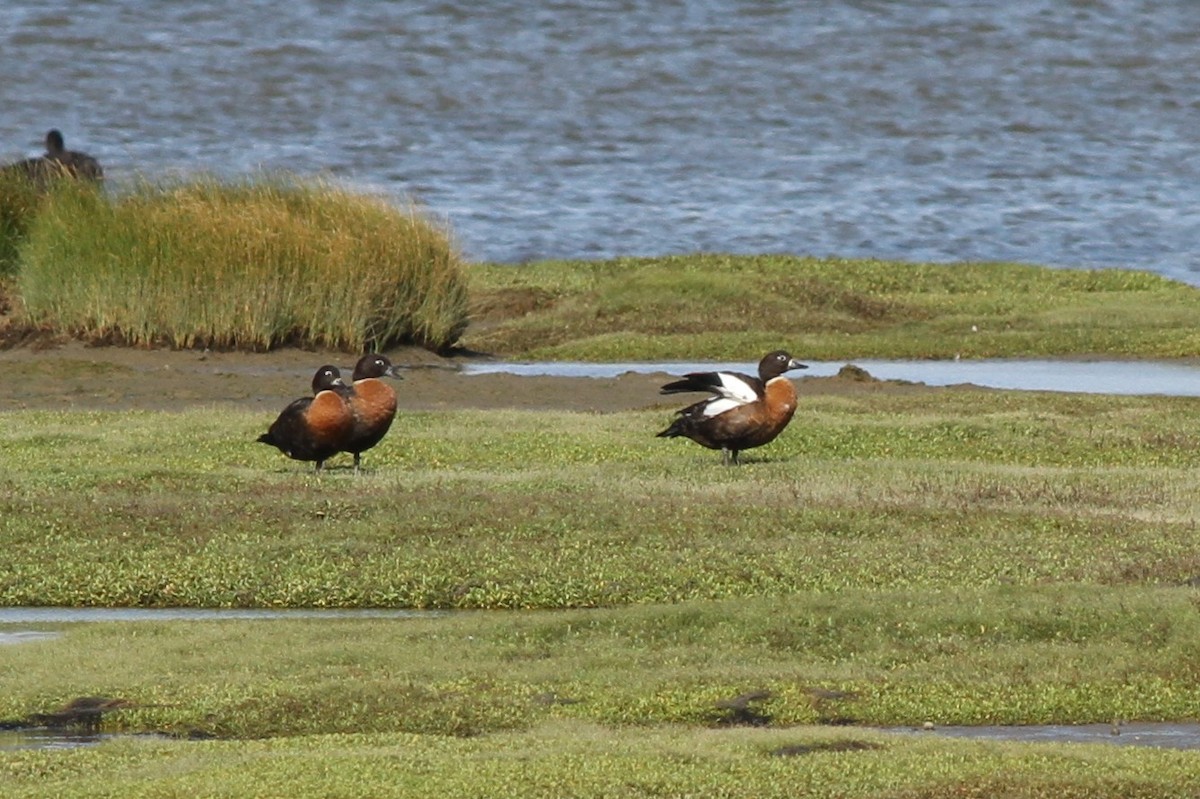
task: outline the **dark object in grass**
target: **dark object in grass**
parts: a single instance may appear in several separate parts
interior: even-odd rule
[[[805,690],[812,704],[813,708],[818,714],[820,724],[833,726],[846,725],[857,723],[856,719],[846,715],[839,709],[841,702],[855,700],[859,696],[854,692],[813,686]]]
[[[772,756],[788,757],[799,756],[824,752],[836,752],[869,751],[883,749],[882,745],[865,741],[853,740],[832,741],[807,744],[797,744],[780,747],[770,752]]]
[[[722,712],[716,723],[722,726],[769,726],[771,719],[770,715],[761,712],[752,706],[769,698],[772,694],[766,690],[753,690],[716,703],[715,707]]]
[[[43,156],[19,161],[4,168],[22,174],[40,186],[45,187],[53,178],[66,177],[96,181],[103,180],[103,171],[98,161],[86,153],[66,149],[63,135],[58,129],[52,129],[46,134],[45,141],[46,151]]]
[[[282,411],[266,433],[258,437],[257,442],[268,444],[277,448],[290,458],[303,461],[315,461],[315,471],[319,473],[327,459],[340,451],[354,429],[354,420],[349,401],[349,389],[342,380],[338,368],[325,364],[313,376],[312,387],[315,395],[294,400]]]
[[[740,451],[764,445],[775,439],[789,423],[796,409],[797,397],[794,386],[784,375],[787,371],[808,368],[781,350],[766,354],[758,365],[758,378],[735,372],[700,372],[686,374],[683,379],[666,384],[660,389],[663,394],[704,391],[715,395],[676,412],[677,417],[668,428],[657,434],[661,437],[686,437],[707,448],[722,450],[725,465],[737,465]]]
[[[386,357],[380,354],[367,354],[360,359],[354,369],[350,403],[353,419],[353,427],[340,450],[353,454],[355,472],[359,472],[362,453],[378,444],[390,429],[396,411],[397,401],[395,391],[379,378],[386,377],[401,378],[395,368]]]
[[[79,729],[89,732],[98,732],[104,713],[129,707],[133,704],[127,700],[104,697],[87,696],[75,698],[59,709],[45,713],[30,714],[24,726],[31,727],[42,727],[54,729]]]

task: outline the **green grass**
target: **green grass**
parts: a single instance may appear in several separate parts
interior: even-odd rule
[[[230,183],[204,178],[185,183],[141,186],[115,199],[68,182],[51,194],[31,222],[20,255],[17,284],[25,322],[88,340],[188,348],[208,347],[264,350],[290,343],[355,351],[410,342],[438,350],[453,346],[466,324],[466,276],[449,234],[412,208],[401,208],[324,184],[284,177],[269,177]]]
[[[109,715],[108,729],[247,739],[361,732],[475,736],[567,719],[611,726],[723,726],[731,717],[718,703],[753,690],[771,693],[754,707],[776,727],[825,724],[902,725],[1077,723],[1192,719],[1200,708],[1197,598],[1191,589],[1053,587],[846,591],[833,596],[798,591],[785,598],[690,602],[595,610],[471,613],[410,619],[141,622],[69,625],[65,638],[19,645],[6,652],[5,696],[0,697],[0,720],[52,710],[76,696],[117,696],[135,705]],[[846,698],[822,699],[831,690]]]
[[[852,358],[965,358],[1103,354],[1107,356],[1178,357],[1200,355],[1200,294],[1196,289],[1149,273],[1119,270],[1069,270],[1000,263],[924,264],[858,260],[701,254],[655,258],[625,258],[599,262],[545,262],[516,267],[478,265],[471,268],[472,326],[464,338],[465,346],[514,358],[603,361],[640,360],[753,360],[764,352],[784,346],[800,357],[821,360]]]
[[[571,797],[834,797],[993,797],[1061,799],[1112,797],[1147,799],[1176,795],[1195,778],[1195,759],[1191,753],[1134,751],[1098,746],[1080,746],[1048,753],[1044,747],[940,742],[927,737],[895,738],[869,733],[822,730],[734,730],[698,732],[671,728],[627,732],[574,723],[555,723],[529,731],[466,740],[378,734],[319,736],[296,742],[175,742],[128,740],[93,751],[12,754],[0,766],[8,797],[228,797],[475,797],[505,795],[552,799]]]
[[[557,674],[579,673],[589,661],[629,664],[666,645],[646,631],[660,624],[688,639],[676,657],[679,679],[708,670],[708,681],[681,688],[682,710],[647,689],[595,713],[595,721],[695,722],[714,694],[761,682],[783,692],[807,654],[823,662],[806,679],[872,694],[881,681],[910,687],[873,696],[875,722],[920,721],[921,708],[937,707],[939,721],[1071,721],[1120,715],[1173,719],[1200,710],[1194,691],[1195,593],[1182,585],[1200,572],[1193,399],[1053,395],[959,390],[919,392],[806,397],[790,430],[739,468],[722,467],[718,455],[685,442],[653,438],[670,410],[603,414],[464,411],[405,415],[367,461],[372,473],[358,479],[339,461],[324,478],[251,442],[263,419],[230,409],[194,409],[176,413],[8,413],[1,440],[15,468],[0,478],[0,603],[23,605],[394,607],[445,609],[608,609],[605,637],[617,651],[593,651],[561,631],[581,622],[554,620],[530,654]],[[631,681],[625,671],[595,687],[571,687],[588,695],[620,693]],[[509,639],[523,622],[470,619],[478,639],[497,623]],[[476,654],[433,648],[435,663],[480,663]],[[515,676],[516,669],[506,665],[484,676],[447,674],[489,685]],[[501,693],[530,694],[549,689],[532,677]],[[251,668],[226,662],[200,671],[226,675]],[[559,663],[566,639],[583,660]],[[367,672],[405,672],[385,660]],[[767,670],[717,665],[726,657]],[[305,674],[282,677],[290,686],[310,683]],[[209,650],[209,644],[180,644],[179,650]],[[805,721],[793,705],[785,718]],[[311,657],[311,643],[291,646]]]
[[[54,708],[73,696],[98,694],[128,699],[136,706],[109,715],[105,728],[222,740],[123,739],[89,751],[0,752],[6,796],[346,795],[352,791],[371,796],[491,795],[502,786],[522,796],[1033,796],[1169,796],[1196,771],[1196,753],[1079,746],[970,743],[930,735],[886,735],[871,728],[891,724],[1073,722],[1196,716],[1197,602],[1191,590],[1061,588],[860,592],[584,611],[472,613],[399,620],[64,624],[65,638],[12,647],[5,653],[0,718]],[[755,709],[770,718],[769,730],[725,726],[721,701],[749,690],[772,692]],[[846,691],[846,698],[822,699],[823,691]]]
[[[10,413],[0,437],[10,462],[25,464],[0,476],[0,604],[504,608],[564,608],[893,587],[930,588],[1065,582],[1113,585],[1178,583],[1200,573],[1200,554],[1192,541],[1197,517],[1195,399],[940,391],[806,397],[792,426],[774,444],[747,454],[747,469],[723,469],[718,455],[685,441],[656,439],[670,409],[612,414],[476,411],[405,414],[384,444],[369,453],[370,479],[354,480],[342,459],[324,479],[252,441],[266,420],[243,411],[196,409],[175,413]]]
[[[690,442],[654,438],[675,407],[610,414],[481,410],[403,414],[357,478],[340,459],[323,478],[252,440],[269,419],[225,407],[134,413],[22,411],[0,415],[0,444],[11,467],[0,474],[0,604],[384,607],[436,608],[457,612],[399,619],[57,625],[66,636],[4,649],[0,720],[48,711],[79,695],[115,695],[138,705],[109,715],[107,729],[219,737],[220,741],[125,740],[84,752],[0,753],[6,795],[429,795],[492,795],[499,786],[522,795],[852,796],[1158,796],[1195,771],[1195,754],[1088,747],[1020,746],[881,735],[872,725],[1188,720],[1200,717],[1200,596],[1184,582],[1199,574],[1196,399],[938,389],[804,396],[796,419],[782,437],[734,469]],[[720,701],[753,689],[771,692],[756,708],[771,720],[767,731],[724,727]],[[818,750],[789,758],[771,752],[813,744]]]

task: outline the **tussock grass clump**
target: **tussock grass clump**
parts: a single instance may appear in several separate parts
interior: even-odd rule
[[[36,183],[17,169],[0,169],[0,278],[9,277],[16,273],[19,261],[18,253],[38,208],[41,197]]]
[[[133,344],[266,350],[287,343],[361,351],[409,342],[440,350],[453,346],[466,324],[466,285],[459,256],[447,233],[416,212],[324,184],[283,177],[228,183],[207,178],[171,185],[143,185],[112,202],[94,192],[67,188],[54,194],[34,220],[22,255],[19,288],[29,319],[87,339]]]

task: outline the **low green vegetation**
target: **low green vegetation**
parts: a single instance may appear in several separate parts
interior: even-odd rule
[[[1193,720],[1200,717],[1200,579],[1197,399],[868,386],[836,393],[803,393],[795,421],[775,443],[747,453],[738,469],[690,442],[655,438],[679,403],[615,413],[454,410],[403,414],[357,477],[341,455],[322,476],[252,441],[268,419],[236,407],[190,407],[171,412],[20,411],[0,414],[0,570],[0,605],[382,608],[415,609],[399,618],[56,624],[63,636],[2,649],[0,723],[52,712],[78,697],[113,697],[124,704],[104,717],[105,730],[166,735],[119,739],[85,751],[0,752],[0,781],[7,796],[481,796],[1154,797],[1179,794],[1197,772],[1196,753],[1119,747],[969,743],[879,727]],[[462,342],[515,357],[737,359],[784,344],[805,358],[1109,353],[1162,357],[1195,354],[1195,290],[1137,272],[1060,272],[1013,266],[938,266],[699,256],[678,259],[471,268],[475,320]],[[757,311],[776,296],[809,298],[797,313]]]
[[[17,283],[23,323],[93,341],[192,348],[204,347],[261,350],[292,344],[358,351],[409,342],[440,350],[454,345],[467,323],[466,274],[448,233],[411,208],[399,209],[382,201],[319,183],[273,177],[232,183],[203,178],[177,184],[145,185],[113,198],[77,182],[65,181],[46,197],[30,222],[19,252]]]
[[[368,459],[370,479],[352,480],[347,457],[332,459],[326,478],[253,442],[264,423],[261,415],[226,409],[192,409],[178,413],[29,411],[9,414],[0,436],[10,468],[0,478],[0,604],[484,608],[563,608],[905,587],[928,589],[1056,583],[1175,585],[1200,573],[1193,526],[1197,517],[1195,399],[1065,395],[944,389],[806,396],[790,429],[770,446],[747,453],[747,469],[722,468],[719,455],[682,440],[655,439],[674,408],[606,414],[541,411],[457,411],[407,414]]]
[[[1046,747],[948,742],[925,736],[894,737],[867,732],[807,728],[788,730],[689,730],[672,727],[620,731],[584,723],[557,722],[527,730],[472,738],[449,738],[396,734],[323,735],[287,742],[178,742],[155,740],[123,740],[93,751],[14,753],[0,762],[6,797],[13,799],[120,797],[379,797],[443,797],[453,799],[508,795],[532,799],[572,797],[742,797],[758,799],[885,797],[892,799],[932,799],[936,797],[1002,797],[1032,799],[1153,799],[1179,795],[1195,778],[1195,754],[1080,745],[1048,753]]]
[[[406,619],[76,626],[63,639],[23,645],[9,654],[0,718],[46,711],[78,695],[117,695],[140,705],[112,715],[116,728],[246,738],[343,733],[489,735],[567,721],[606,725],[721,726],[720,700],[758,689],[769,693],[758,708],[774,725],[1069,722],[1193,718],[1200,710],[1200,600],[1189,582],[1200,573],[1193,398],[1083,396],[946,389],[806,395],[792,428],[737,469],[722,467],[718,455],[687,443],[653,438],[669,408],[608,414],[479,411],[409,414],[370,456],[371,474],[358,477],[337,459],[323,478],[252,443],[262,418],[222,407],[167,413],[11,413],[0,439],[13,468],[0,476],[0,600],[3,604],[372,607],[494,611]]]
[[[821,360],[856,358],[965,358],[1103,354],[1107,356],[1178,357],[1200,354],[1200,290],[1145,272],[1117,270],[1066,270],[1014,264],[922,264],[859,260],[704,254],[655,258],[624,258],[600,262],[543,262],[515,267],[476,265],[471,272],[473,323],[463,342],[467,347],[515,358],[602,361],[645,360],[751,360],[747,353],[763,353],[783,345],[800,357]]]
[[[785,598],[689,602],[594,610],[479,613],[388,619],[334,619],[85,624],[68,628],[64,638],[23,644],[6,653],[5,693],[0,698],[0,721],[51,711],[77,696],[115,696],[131,704],[106,716],[105,729],[244,739],[364,732],[470,736],[525,729],[557,719],[619,727],[682,725],[691,727],[836,725],[893,726],[1110,722],[1193,718],[1200,701],[1197,604],[1193,590],[1051,586],[1004,589],[844,591],[832,596],[799,591]],[[758,695],[741,709],[729,707],[732,699]]]

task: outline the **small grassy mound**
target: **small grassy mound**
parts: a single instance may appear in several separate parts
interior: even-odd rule
[[[227,183],[207,178],[174,185],[144,185],[114,200],[85,187],[65,185],[51,195],[31,223],[21,254],[18,288],[28,322],[90,340],[132,344],[265,350],[289,343],[358,351],[411,343],[442,351],[455,343],[466,326],[467,288],[461,260],[447,233],[411,209],[399,209],[382,201],[323,184],[282,177]]]
[[[1128,270],[1065,270],[1018,264],[984,263],[929,264],[769,255],[751,256],[696,254],[655,258],[625,258],[594,262],[543,262],[515,268],[483,264],[472,269],[473,324],[463,343],[469,348],[528,359],[606,361],[633,360],[749,360],[782,345],[803,358],[830,360],[846,358],[947,358],[1020,357],[1095,354],[1185,358],[1200,353],[1200,291],[1151,273]]]

